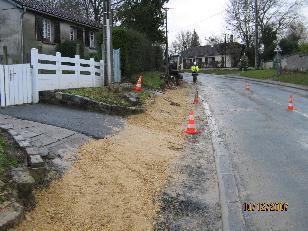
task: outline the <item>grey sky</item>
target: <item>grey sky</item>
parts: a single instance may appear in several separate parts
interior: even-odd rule
[[[168,14],[169,24],[169,30],[170,42],[175,40],[176,34],[183,30],[191,30],[196,29],[196,30],[200,37],[202,44],[205,42],[205,38],[213,35],[222,36],[224,32],[226,27],[225,20],[225,10],[229,0],[170,0],[167,6],[174,9],[170,9]],[[306,8],[303,8],[303,12],[306,16],[306,23],[308,26],[308,0],[305,0],[306,4]]]

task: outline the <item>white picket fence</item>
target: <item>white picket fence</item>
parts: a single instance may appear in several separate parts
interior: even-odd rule
[[[61,57],[61,53],[57,52],[56,56],[41,54],[39,54],[37,49],[33,48],[31,51],[31,62],[33,78],[33,88],[35,92],[34,95],[33,102],[36,103],[38,102],[38,92],[42,91],[60,89],[65,89],[102,86],[104,82],[104,61],[102,60],[99,62],[95,62],[93,58],[89,60],[80,59],[80,55],[76,55],[75,58]]]
[[[32,96],[33,92],[32,85],[32,76],[31,71],[30,64],[19,64],[15,65],[0,65],[0,97],[1,107],[13,105],[18,105],[26,103],[32,103]]]

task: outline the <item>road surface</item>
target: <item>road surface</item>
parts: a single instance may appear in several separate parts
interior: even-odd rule
[[[308,92],[280,86],[251,82],[252,91],[245,91],[245,81],[210,75],[201,74],[198,78],[202,96],[206,99],[224,141],[223,144],[229,153],[232,169],[235,176],[240,202],[287,202],[289,207],[287,212],[243,212],[245,223],[245,230],[296,230],[300,231],[307,230],[308,224]],[[287,110],[289,95],[293,95],[296,111],[291,112]],[[190,75],[185,77],[191,81]]]

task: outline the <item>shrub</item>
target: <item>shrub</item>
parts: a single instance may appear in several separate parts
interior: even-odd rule
[[[143,34],[133,30],[122,27],[117,27],[113,29],[113,49],[121,49],[120,56],[121,54],[121,70],[123,74],[127,76],[131,76],[132,74],[139,73],[144,71],[159,70],[162,64],[163,56],[163,52],[160,46],[156,45],[152,45],[151,41]],[[100,32],[97,39],[98,42],[97,47],[101,47],[103,41],[103,37]],[[99,56],[101,57],[101,48],[98,51]]]
[[[80,44],[80,57],[83,58],[84,58],[84,47],[83,43],[78,41],[73,41],[67,40],[62,43],[58,44],[56,50],[61,53],[61,56],[64,57],[71,57],[71,58],[75,57],[76,54],[77,44]]]

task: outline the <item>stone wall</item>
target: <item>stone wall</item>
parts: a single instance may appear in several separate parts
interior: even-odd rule
[[[282,68],[285,69],[295,71],[308,71],[308,54],[294,54],[296,55],[287,56],[283,58],[282,63]]]
[[[55,104],[57,105],[61,104],[63,105],[72,106],[87,110],[100,112],[113,115],[119,115],[124,116],[134,114],[141,113],[145,111],[145,109],[141,107],[128,107],[115,105],[111,105],[100,102],[95,101],[85,97],[63,93],[58,91],[42,91],[44,92],[40,92],[39,100],[43,103]]]

